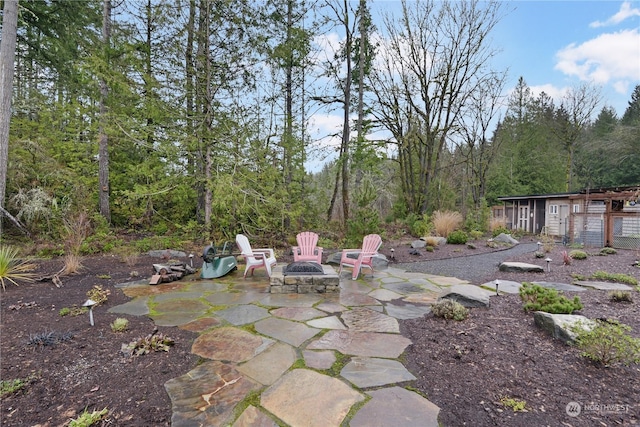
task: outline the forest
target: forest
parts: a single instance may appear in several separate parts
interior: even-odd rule
[[[14,69],[10,81],[3,70],[3,118],[0,124],[0,205],[3,209],[2,240],[28,237],[55,242],[86,221],[104,246],[113,230],[158,236],[177,235],[212,241],[232,240],[236,232],[280,242],[310,228],[333,240],[355,242],[387,223],[422,224],[436,211],[460,211],[469,230],[486,231],[489,208],[499,196],[566,192],[581,189],[640,184],[640,85],[634,91],[621,118],[606,102],[597,86],[586,82],[570,88],[559,103],[544,93],[534,96],[523,75],[510,93],[505,86],[507,70],[495,69],[491,60],[501,46],[489,36],[507,11],[502,1],[403,1],[399,12],[373,25],[369,2],[340,0],[74,0],[7,0],[3,2],[2,65]],[[343,125],[337,134],[314,137],[314,117],[319,111],[340,113]],[[322,166],[312,173],[307,166],[313,162]],[[337,32],[342,36],[337,42],[328,36]]]

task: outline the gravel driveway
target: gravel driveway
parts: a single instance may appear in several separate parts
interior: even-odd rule
[[[475,255],[445,259],[396,264],[393,266],[407,271],[424,273],[458,278],[466,280],[474,284],[480,285],[485,282],[478,282],[478,280],[492,275],[498,270],[499,264],[511,257],[520,255],[537,250],[537,243],[521,243],[511,248],[501,251]]]

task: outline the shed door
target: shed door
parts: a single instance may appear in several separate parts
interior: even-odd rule
[[[523,230],[528,231],[529,217],[529,206],[525,205],[519,207],[518,228],[519,229]]]

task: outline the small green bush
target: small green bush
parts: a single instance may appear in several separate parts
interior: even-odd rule
[[[447,243],[452,244],[466,244],[468,240],[468,236],[467,233],[461,230],[456,230],[452,232],[447,236]]]
[[[542,259],[540,258],[545,258],[545,253],[542,251],[535,251],[534,254],[535,258]]]
[[[71,309],[67,307],[64,307],[59,310],[59,315],[62,317],[66,316],[70,314],[71,314]]]
[[[525,411],[526,407],[526,401],[507,397],[505,396],[500,399],[500,403],[506,407],[511,408],[514,412]]]
[[[556,314],[570,314],[583,308],[580,298],[576,296],[573,300],[570,300],[554,289],[548,289],[536,284],[524,282],[519,292],[520,297],[524,304],[523,307],[524,311],[541,311]]]
[[[432,246],[426,246],[425,249],[428,252],[434,252],[434,247]]]
[[[577,347],[582,351],[581,355],[605,366],[610,366],[618,364],[628,365],[632,363],[640,363],[640,339],[631,337],[628,333],[632,328],[615,320],[598,320],[595,326],[591,329],[578,326],[576,329],[577,334],[576,343]]]
[[[458,302],[448,299],[444,299],[432,305],[431,310],[434,316],[446,319],[451,319],[459,321],[465,320],[468,316],[469,312],[468,309]]]
[[[571,250],[569,253],[569,257],[573,259],[579,260],[583,260],[586,259],[588,255],[587,254],[585,251],[574,249],[576,250]]]
[[[142,337],[128,344],[123,344],[121,350],[124,354],[128,354],[134,356],[144,355],[149,353],[152,351],[169,351],[170,347],[174,345],[174,340],[167,336],[161,333],[153,333],[143,337]]]
[[[0,380],[0,397],[4,398],[4,397],[15,393],[23,389],[27,386],[31,379],[15,379],[13,380]]]
[[[600,250],[600,254],[603,255],[610,255],[617,254],[617,253],[616,249],[609,247],[605,247]]]
[[[93,425],[101,420],[105,416],[108,414],[108,409],[104,407],[104,409],[100,411],[96,411],[88,412],[87,408],[78,418],[73,420],[69,423],[69,427],[88,427]]]
[[[482,231],[477,230],[473,230],[469,232],[469,236],[470,236],[472,240],[478,240],[482,238],[484,234]]]
[[[111,328],[113,332],[123,332],[127,330],[129,325],[129,323],[128,319],[124,318],[116,318],[110,325]]]
[[[492,237],[495,237],[503,233],[506,234],[511,234],[511,230],[510,230],[503,226],[499,226],[492,231]]]

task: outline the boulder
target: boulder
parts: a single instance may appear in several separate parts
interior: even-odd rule
[[[502,233],[492,239],[496,242],[505,243],[506,243],[514,245],[519,243],[518,240],[514,239],[511,235],[503,233]]]
[[[442,293],[438,300],[449,299],[457,302],[468,308],[484,307],[488,307],[490,303],[490,296],[494,295],[493,293],[474,285],[453,285]]]
[[[518,262],[504,262],[499,265],[499,270],[503,272],[544,272],[544,268],[541,266],[526,263]]]
[[[595,326],[595,322],[581,315],[559,314],[553,314],[536,310],[534,313],[534,321],[536,325],[553,337],[559,339],[568,344],[574,344],[576,339],[576,334],[573,329],[580,324],[580,327],[585,328],[589,330]]]
[[[426,247],[426,242],[423,240],[414,240],[411,244],[411,248],[417,249]]]

